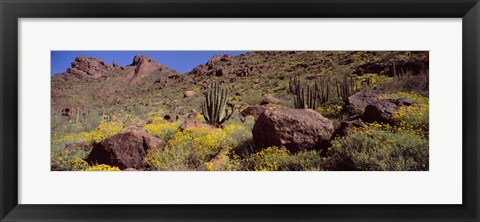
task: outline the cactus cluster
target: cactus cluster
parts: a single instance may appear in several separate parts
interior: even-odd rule
[[[345,102],[347,102],[349,97],[359,91],[359,89],[357,85],[353,76],[344,75],[341,82],[340,80],[340,82],[336,80],[337,93],[338,97],[342,99]]]
[[[324,104],[330,101],[331,99],[330,79],[330,78],[321,78],[318,82],[316,79],[315,84],[315,90],[320,93],[318,93],[318,98],[320,102],[320,104]]]
[[[298,91],[301,87],[301,81],[295,77],[293,78],[291,78],[289,82],[289,93],[293,95],[297,95],[298,93]]]
[[[312,86],[308,84],[306,87],[302,86],[302,82],[296,78],[292,78],[289,83],[289,93],[294,94],[294,107],[297,109],[305,109],[303,108],[317,109],[318,105],[323,104],[329,101],[331,97],[329,79],[325,78],[320,79],[320,81],[315,80]]]
[[[211,125],[217,127],[221,126],[222,124],[232,116],[234,111],[234,107],[229,108],[227,105],[227,96],[228,92],[226,88],[221,87],[218,83],[214,82],[206,93],[204,102],[201,106],[202,113],[206,121]]]

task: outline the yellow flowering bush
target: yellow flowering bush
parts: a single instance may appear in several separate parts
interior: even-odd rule
[[[406,128],[414,130],[420,130],[424,132],[424,134],[428,135],[429,129],[429,108],[428,104],[415,104],[406,107],[402,107],[393,114],[392,118],[394,125],[402,128]]]
[[[279,170],[280,166],[284,163],[289,154],[288,150],[282,150],[275,146],[271,146],[261,150],[260,152],[254,154],[250,157],[244,160],[244,163],[246,170],[265,171],[275,171]]]
[[[98,164],[100,165],[91,166],[84,170],[87,171],[120,171],[120,169],[118,167],[114,166],[113,167],[105,164]]]
[[[429,162],[428,156],[429,150],[429,146],[428,139],[418,133],[409,129],[400,127],[393,127],[388,125],[373,123],[361,128],[355,128],[351,130],[343,137],[338,137],[331,141],[332,145],[329,149],[330,156],[329,161],[329,168],[335,170],[367,170],[365,171],[380,170],[394,171],[401,170],[428,170]]]
[[[88,163],[81,158],[76,152],[65,150],[53,150],[51,153],[51,170],[54,171],[79,171],[84,170],[89,167]]]
[[[335,104],[330,104],[326,105],[323,105],[318,108],[317,111],[318,112],[324,116],[329,117],[334,117],[339,116],[340,112],[341,112],[343,107],[341,105]]]
[[[223,146],[234,147],[238,146],[239,144],[252,138],[252,133],[251,129],[249,129],[242,124],[239,124],[233,123],[224,127],[223,130],[225,134],[224,140],[221,142],[223,142]]]
[[[379,95],[378,98],[382,100],[385,99],[407,99],[411,100],[416,103],[421,104],[427,104],[429,103],[429,99],[430,98],[419,95],[414,92],[398,92],[394,93],[391,93]]]
[[[233,153],[229,150],[225,149],[220,152],[215,158],[205,164],[205,166],[208,171],[232,171],[239,170],[241,166],[241,161],[239,156]]]
[[[174,135],[177,130],[178,130],[180,123],[179,121],[173,122],[160,121],[156,121],[149,124],[147,124],[143,127],[148,134],[153,135],[166,141],[171,139]]]
[[[63,148],[66,144],[70,144],[82,142],[86,142],[90,141],[90,134],[87,132],[82,132],[78,133],[73,133],[65,135],[60,134],[56,134],[52,135],[52,139],[51,144],[52,142],[52,148],[59,148],[57,149]]]
[[[171,140],[169,140],[166,146],[163,150],[157,149],[152,149],[147,152],[147,156],[144,161],[153,168],[159,170],[182,170],[195,169],[205,162],[210,160],[221,150],[224,139],[226,135],[222,129],[188,129],[190,130],[179,131],[175,133]]]
[[[112,136],[116,134],[120,133],[124,130],[124,126],[122,123],[118,122],[103,122],[94,130],[90,132],[89,131],[90,140],[96,143],[97,143],[104,139]]]
[[[103,122],[96,127],[93,131],[87,132],[74,133],[65,135],[56,135],[52,136],[52,146],[62,146],[66,144],[70,144],[80,142],[85,142],[90,143],[92,142],[97,143],[102,140],[106,138],[122,132],[124,128],[123,124],[119,122]]]

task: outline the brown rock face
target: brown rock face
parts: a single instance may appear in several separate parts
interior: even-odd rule
[[[80,143],[75,143],[67,145],[65,148],[66,150],[71,151],[84,150],[84,151],[88,150],[91,146],[88,144],[84,142],[78,142]]]
[[[112,65],[114,70],[124,70],[124,67],[121,66],[114,61],[113,60]]]
[[[143,169],[145,165],[143,161],[146,155],[146,150],[163,145],[163,141],[155,137],[150,136],[143,132],[139,131],[133,131],[131,132],[120,133],[100,141],[93,149],[89,155],[87,161],[88,162],[93,165],[100,164],[106,164],[112,166],[116,166],[123,170],[127,168]]]
[[[269,109],[269,107],[261,106],[250,106],[240,112],[240,116],[242,121],[245,121],[245,117],[249,116],[253,116],[255,119],[256,120],[265,110]]]
[[[189,119],[179,127],[181,131],[191,129],[213,129],[213,127],[207,124],[201,123],[195,119]]]
[[[334,129],[332,122],[314,110],[306,109],[292,109],[284,107],[274,107],[269,109],[268,109],[259,116],[252,130],[254,142],[259,146],[265,147],[270,146],[274,146],[283,147],[292,152],[296,152],[304,150],[317,149],[321,149],[323,145],[331,139]]]
[[[218,67],[217,69],[216,67],[215,74],[217,76],[224,76],[228,75],[228,71],[227,68],[223,67]]]
[[[268,96],[266,97],[261,101],[260,105],[273,104],[281,104],[281,100],[272,96]]]
[[[422,52],[412,52],[410,58],[406,59],[402,59],[394,56],[386,56],[379,60],[366,63],[357,67],[353,73],[359,75],[370,73],[375,73],[379,74],[383,73],[384,75],[393,76],[396,74],[401,74],[402,72],[409,71],[413,75],[417,75],[428,70],[429,64],[429,57],[428,52]]]
[[[71,63],[71,68],[67,69],[67,74],[70,74],[77,77],[78,78],[82,79],[80,78],[88,77],[96,79],[100,78],[102,76],[103,72],[113,70],[113,68],[109,65],[102,61],[94,57],[90,57],[88,58],[83,56],[79,56],[77,57],[76,57],[75,61]]]
[[[347,131],[352,128],[358,127],[364,127],[367,125],[359,118],[351,121],[345,121],[341,122],[340,126],[335,132],[335,133],[337,136],[341,136],[346,135]]]
[[[398,110],[400,108],[396,104],[388,100],[381,100],[369,105],[365,108],[365,111],[362,116],[362,120],[366,122],[368,122],[389,123],[394,112]]]
[[[76,109],[74,108],[68,107],[62,110],[62,116],[66,116],[71,117],[75,115],[76,113]]]
[[[167,79],[163,77],[160,77],[156,79],[155,82],[156,86],[158,86],[158,89],[163,89],[167,84]]]
[[[148,74],[154,71],[162,70],[164,67],[163,65],[150,58],[146,56],[140,55],[136,55],[138,56],[135,56],[131,65],[129,66],[133,66],[135,67],[134,74],[139,77],[143,77]]]
[[[184,93],[184,97],[191,97],[195,95],[196,94],[195,91],[187,91]]]
[[[231,61],[234,57],[231,55],[227,54],[222,56],[218,55],[213,56],[207,63],[199,65],[193,69],[190,73],[194,75],[195,76],[213,75],[220,76],[224,76],[229,74],[229,70],[220,63],[225,62]]]
[[[378,96],[382,94],[383,94],[383,92],[378,90],[372,90],[372,91],[356,93],[348,98],[348,103],[345,107],[346,111],[351,115],[356,114],[362,114],[367,106],[376,102],[379,101]]]

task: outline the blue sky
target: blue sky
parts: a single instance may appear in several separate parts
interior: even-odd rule
[[[231,54],[235,56],[247,52],[245,51],[51,51],[51,75],[63,72],[71,66],[71,62],[73,62],[77,56],[95,57],[111,65],[113,61],[123,66],[131,64],[135,55],[145,55],[168,67],[172,68],[182,73],[188,72],[198,65],[205,63],[212,57],[215,55]]]

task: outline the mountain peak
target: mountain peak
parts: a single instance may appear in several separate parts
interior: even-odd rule
[[[88,77],[96,79],[100,78],[102,76],[103,72],[113,70],[113,68],[108,64],[95,57],[76,56],[75,61],[71,63],[71,67],[67,69],[65,73],[68,76],[72,75],[80,79],[85,78],[83,77]]]

